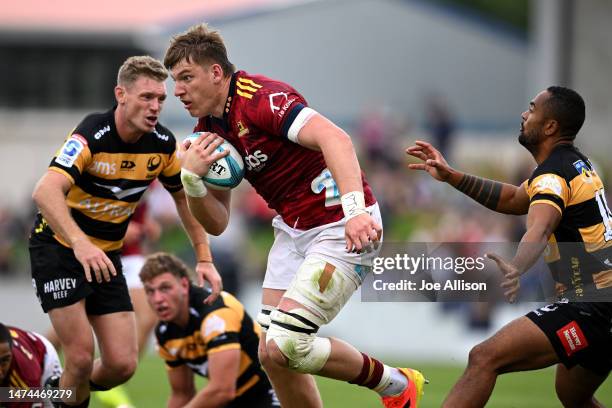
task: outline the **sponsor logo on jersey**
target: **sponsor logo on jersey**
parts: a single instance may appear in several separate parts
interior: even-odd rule
[[[276,114],[276,111],[280,111],[282,106],[284,106],[285,101],[286,101],[288,96],[287,93],[283,92],[277,92],[279,93],[274,93],[269,95],[269,102],[271,110],[273,114]]]
[[[93,161],[87,170],[92,173],[97,173],[103,175],[116,175],[116,163],[110,163],[103,161]]]
[[[236,125],[238,130],[238,134],[237,132],[238,137],[241,137],[249,133],[249,129],[243,125],[244,124],[240,121],[238,121]]]
[[[73,136],[71,136],[64,144],[59,155],[56,157],[55,162],[65,167],[70,167],[73,165],[77,158],[84,148],[84,144],[82,143],[81,139]]]
[[[123,170],[128,171],[133,169],[136,165],[133,161],[129,160],[123,160],[121,163],[121,170]]]
[[[562,187],[560,182],[558,178],[552,175],[545,175],[537,182],[536,187],[536,191],[539,193],[551,193],[560,197],[561,197],[562,193]]]
[[[113,218],[123,217],[130,216],[134,213],[135,209],[135,205],[127,206],[121,206],[110,203],[106,201],[101,201],[89,198],[79,201],[79,207],[92,214],[106,215]]]
[[[152,156],[148,159],[147,166],[147,170],[151,172],[156,170],[160,165],[162,160],[161,156],[156,154],[157,155]]]
[[[204,327],[204,337],[208,337],[215,333],[219,333],[220,334],[225,332],[226,326],[226,322],[222,318],[218,316],[213,314],[206,319]]]
[[[110,125],[108,125],[99,130],[94,134],[94,138],[97,140],[99,140],[105,134],[110,131]]]
[[[593,170],[590,170],[583,160],[579,160],[575,162],[574,161],[573,165],[577,171],[581,176],[583,181],[590,184],[594,182],[591,176],[592,176]]]
[[[570,356],[575,353],[587,347],[588,343],[586,338],[583,333],[580,327],[576,321],[573,321],[568,324],[560,329],[556,332],[568,356]]]
[[[246,163],[248,171],[259,171],[265,166],[265,162],[268,160],[268,156],[260,150],[256,150],[254,153],[246,156],[244,156],[244,162]]]
[[[161,134],[155,129],[154,132],[157,137],[161,140],[165,141],[169,141],[169,137],[170,136]]]

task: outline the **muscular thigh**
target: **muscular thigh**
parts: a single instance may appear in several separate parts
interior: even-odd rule
[[[114,313],[94,316],[89,316],[90,321],[98,340],[100,352],[102,360],[124,361],[137,353],[137,345],[136,326],[134,312],[118,312]]]

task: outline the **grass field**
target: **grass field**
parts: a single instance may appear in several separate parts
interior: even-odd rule
[[[509,374],[500,377],[492,397],[487,407],[498,408],[556,408],[560,406],[554,391],[554,369],[548,369],[539,371]],[[126,387],[136,408],[165,407],[169,390],[163,364],[157,357],[150,355],[142,361],[136,374]],[[379,401],[374,393],[363,388],[332,380],[318,379],[319,386],[326,408],[357,408],[380,407]],[[426,408],[440,407],[442,400],[461,373],[464,367],[420,364],[414,367],[421,369],[431,381],[426,387],[425,395],[421,407]],[[612,407],[612,378],[610,378],[600,387],[597,398],[608,407]],[[104,408],[97,401],[93,400],[91,408]]]

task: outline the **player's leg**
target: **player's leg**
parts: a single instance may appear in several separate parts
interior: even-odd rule
[[[263,329],[261,334],[259,346],[259,359],[271,382],[278,398],[282,406],[289,407],[295,407],[314,408],[323,406],[321,398],[315,381],[313,376],[308,374],[302,374],[291,370],[272,361],[267,352],[266,345],[266,332],[269,325],[269,312],[276,308],[285,291],[278,289],[270,289],[264,288],[262,295],[262,303],[264,306],[258,317],[258,321]]]
[[[470,352],[467,367],[463,374],[454,386],[444,402],[443,407],[453,408],[470,407],[484,407],[492,392],[498,375],[504,373],[538,369],[550,366],[559,361],[556,352],[545,333],[527,317],[520,317],[507,325],[490,338],[474,347]]]
[[[132,287],[129,290],[133,305],[135,314],[137,331],[137,338],[138,350],[140,357],[145,352],[153,329],[157,321],[157,319],[147,302],[145,293],[143,288]]]
[[[76,403],[82,403],[89,399],[89,380],[93,366],[94,340],[90,325],[86,315],[85,306],[85,299],[71,305],[50,310],[48,314],[62,346],[64,355],[64,369],[59,382],[60,388],[75,387]]]
[[[359,278],[340,261],[335,265],[318,254],[311,254],[304,261],[276,310],[271,313],[271,324],[267,338],[267,350],[269,355],[277,364],[287,366],[299,372],[316,374],[370,388],[385,398],[400,398],[405,401],[410,400],[417,404],[421,394],[424,379],[420,373],[407,369],[401,370],[388,366],[377,360],[360,352],[348,343],[337,339],[318,337],[317,333],[320,326],[331,322],[358,287]]]
[[[568,370],[562,363],[557,365],[555,388],[557,395],[564,407],[570,408],[603,408],[604,406],[595,399],[594,394],[597,389],[606,379],[608,375],[597,374],[594,372],[577,365]]]
[[[133,374],[137,366],[137,355],[136,326],[133,312],[129,311],[118,312],[100,315],[90,315],[89,318],[97,338],[101,356],[95,360],[91,380],[94,386],[102,389],[114,387],[127,381]]]
[[[137,330],[137,338],[139,355],[141,356],[146,349],[153,329],[157,321],[155,314],[151,309],[147,302],[146,295],[139,277],[140,271],[145,261],[145,257],[141,255],[129,255],[121,258],[123,274],[125,278],[134,310],[135,314]]]

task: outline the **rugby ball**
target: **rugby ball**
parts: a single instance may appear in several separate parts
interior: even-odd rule
[[[219,190],[229,190],[239,185],[244,176],[244,163],[242,157],[235,147],[225,140],[215,151],[222,152],[229,149],[229,155],[222,158],[211,164],[208,173],[201,178],[208,188]],[[201,133],[197,132],[186,137],[185,140],[193,141],[199,137]]]

